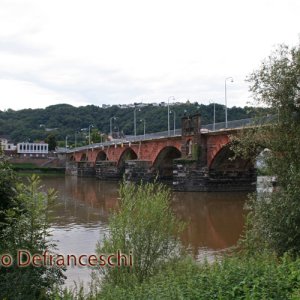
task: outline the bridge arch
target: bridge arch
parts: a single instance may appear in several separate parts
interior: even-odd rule
[[[86,153],[82,153],[80,160],[81,161],[88,161],[88,157]]]
[[[96,158],[96,162],[99,161],[104,161],[108,159],[107,157],[107,153],[106,155],[105,151],[101,151],[97,154]]]
[[[172,146],[166,146],[159,152],[153,164],[153,168],[158,174],[161,179],[168,179],[172,178],[173,174],[173,160],[181,157],[181,153],[176,147]]]
[[[128,160],[136,160],[138,157],[135,151],[130,147],[129,147],[125,149],[120,156],[120,157],[117,164],[119,169],[122,170],[126,169],[125,168],[125,162]]]
[[[236,172],[243,171],[247,171],[251,169],[254,169],[254,164],[252,160],[250,159],[246,159],[239,157],[233,159],[234,155],[234,151],[230,149],[231,143],[228,143],[221,148],[220,148],[218,152],[216,153],[209,166],[209,171],[228,172],[234,171]]]

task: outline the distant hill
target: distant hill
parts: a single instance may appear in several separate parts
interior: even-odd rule
[[[44,140],[49,134],[53,134],[58,141],[64,141],[66,136],[69,135],[69,143],[74,143],[75,136],[75,132],[82,132],[92,124],[99,130],[104,133],[109,133],[110,129],[110,117],[117,117],[113,122],[113,129],[121,131],[126,135],[132,135],[134,132],[134,108],[115,105],[103,108],[93,105],[74,107],[67,104],[51,105],[44,109],[26,109],[15,111],[10,109],[6,111],[0,111],[0,137],[3,136],[9,137],[11,141],[15,142]],[[147,105],[136,110],[137,128],[137,134],[143,134],[143,123],[139,120],[146,119],[146,133],[162,131],[167,130],[167,106],[161,106]],[[202,118],[202,124],[213,123],[213,104],[207,105],[198,105],[198,103],[181,103],[183,104],[170,105],[170,110],[175,111],[176,117],[176,128],[180,128],[181,118],[185,113],[192,114],[200,111]],[[233,107],[228,109],[228,121],[233,120],[246,118],[254,116],[257,109],[250,107]],[[224,107],[223,105],[216,104],[216,122],[223,122],[225,118]],[[170,115],[170,128],[173,129],[173,115]],[[78,142],[80,142],[80,135],[78,135]],[[264,109],[259,110],[264,111]]]

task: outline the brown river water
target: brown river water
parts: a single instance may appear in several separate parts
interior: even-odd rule
[[[118,204],[118,183],[112,182],[105,182],[92,178],[62,177],[55,178],[48,177],[41,180],[46,189],[52,187],[58,191],[58,197],[56,205],[51,208],[51,229],[53,237],[57,245],[57,252],[64,255],[73,254],[78,256],[82,254],[95,254],[96,243],[107,233],[107,224],[110,211]],[[173,192],[171,206],[178,217],[189,223],[181,238],[184,245],[189,248],[195,259],[211,258],[236,244],[243,230],[245,212],[243,208],[247,193],[229,193]],[[87,283],[90,279],[90,270],[86,267],[68,267],[66,284],[71,286],[74,281]]]

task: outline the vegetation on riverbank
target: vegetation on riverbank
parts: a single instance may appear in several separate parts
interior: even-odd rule
[[[37,176],[33,175],[28,178],[27,182],[21,182],[15,173],[0,152],[0,254],[1,258],[0,275],[0,299],[12,299],[16,300],[20,299],[48,299],[51,292],[55,285],[62,284],[64,280],[63,269],[54,266],[50,267],[46,265],[35,267],[31,264],[25,267],[20,267],[20,258],[18,254],[21,249],[28,251],[28,253],[41,255],[45,251],[54,248],[49,237],[48,206],[55,198],[56,194],[54,190],[50,190],[46,193],[40,192],[40,182]]]
[[[52,176],[50,175],[64,176],[65,172],[65,168],[63,167],[40,167],[36,165],[29,163],[14,163],[16,164],[11,164],[11,168],[19,174],[17,175],[21,175],[37,174],[40,176],[48,176],[46,175]]]

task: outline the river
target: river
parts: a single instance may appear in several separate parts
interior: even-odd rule
[[[50,210],[51,222],[51,230],[57,245],[57,252],[61,254],[73,254],[78,256],[82,254],[94,254],[97,241],[102,240],[107,231],[107,225],[109,213],[118,204],[118,183],[112,182],[105,182],[92,178],[62,177],[55,178],[51,177],[41,179],[45,189],[52,187],[58,191],[57,203]],[[171,205],[177,217],[189,223],[181,238],[183,244],[188,247],[195,258],[200,260],[204,257],[210,258],[235,245],[242,232],[244,223],[244,213],[243,208],[247,193],[228,193],[172,192]],[[67,278],[66,283],[69,287],[74,281],[87,283],[91,277],[89,268],[69,267],[66,273]]]

